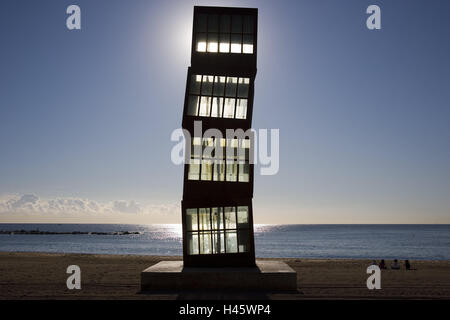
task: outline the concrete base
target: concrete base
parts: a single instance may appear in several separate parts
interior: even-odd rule
[[[256,260],[256,267],[231,268],[205,268],[183,267],[183,261],[162,261],[148,268],[141,272],[141,291],[152,290],[191,290],[214,289],[259,291],[288,291],[297,290],[297,273],[285,263],[281,261]]]

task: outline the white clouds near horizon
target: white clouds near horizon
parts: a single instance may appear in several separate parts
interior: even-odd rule
[[[34,219],[39,220],[43,218],[63,219],[68,218],[80,218],[80,222],[87,218],[96,219],[126,219],[130,218],[134,221],[141,218],[143,223],[148,221],[149,219],[156,223],[163,222],[169,223],[173,216],[180,213],[180,205],[175,203],[165,204],[143,204],[133,200],[118,200],[102,202],[90,199],[66,197],[46,198],[41,198],[35,194],[24,194],[16,195],[4,195],[0,196],[0,222],[5,218],[23,217],[27,216],[32,223]],[[167,219],[165,222],[164,217]]]

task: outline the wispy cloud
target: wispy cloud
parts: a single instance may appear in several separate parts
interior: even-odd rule
[[[6,195],[0,196],[0,215],[8,215],[17,214],[35,216],[55,216],[78,215],[82,216],[91,215],[107,215],[111,216],[118,215],[132,215],[151,216],[170,215],[179,214],[180,207],[177,203],[165,204],[142,204],[136,201],[118,200],[103,202],[82,198],[58,197],[60,198],[41,198],[34,194],[24,194],[20,195]]]

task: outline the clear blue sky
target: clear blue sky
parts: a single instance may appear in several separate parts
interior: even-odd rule
[[[293,1],[255,0],[251,1],[97,0],[43,0],[39,1],[1,0],[0,10],[0,222],[81,222],[180,223],[183,168],[170,162],[171,133],[181,122],[187,68],[190,63],[190,53],[193,5],[259,7],[258,72],[256,81],[253,128],[280,128],[280,171],[276,176],[255,176],[254,213],[256,223],[450,223],[450,34],[450,1],[415,1],[315,0]],[[71,3],[81,6],[82,31],[70,31],[65,27],[66,9]],[[366,28],[366,9],[371,3],[381,6],[382,30],[371,31]]]

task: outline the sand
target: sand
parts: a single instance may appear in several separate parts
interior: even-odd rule
[[[180,260],[180,257],[120,255],[63,254],[43,253],[14,253],[0,252],[0,299],[450,299],[450,261],[411,261],[412,267],[418,269],[408,271],[403,268],[399,270],[383,270],[381,277],[381,290],[368,290],[366,286],[366,268],[372,262],[369,260],[331,259],[282,259],[298,272],[298,291],[294,293],[208,292],[155,292],[147,294],[139,293],[140,281],[140,271],[162,260]],[[66,286],[66,268],[70,265],[78,265],[81,269],[82,290],[68,290]],[[386,261],[389,266],[392,261]]]

